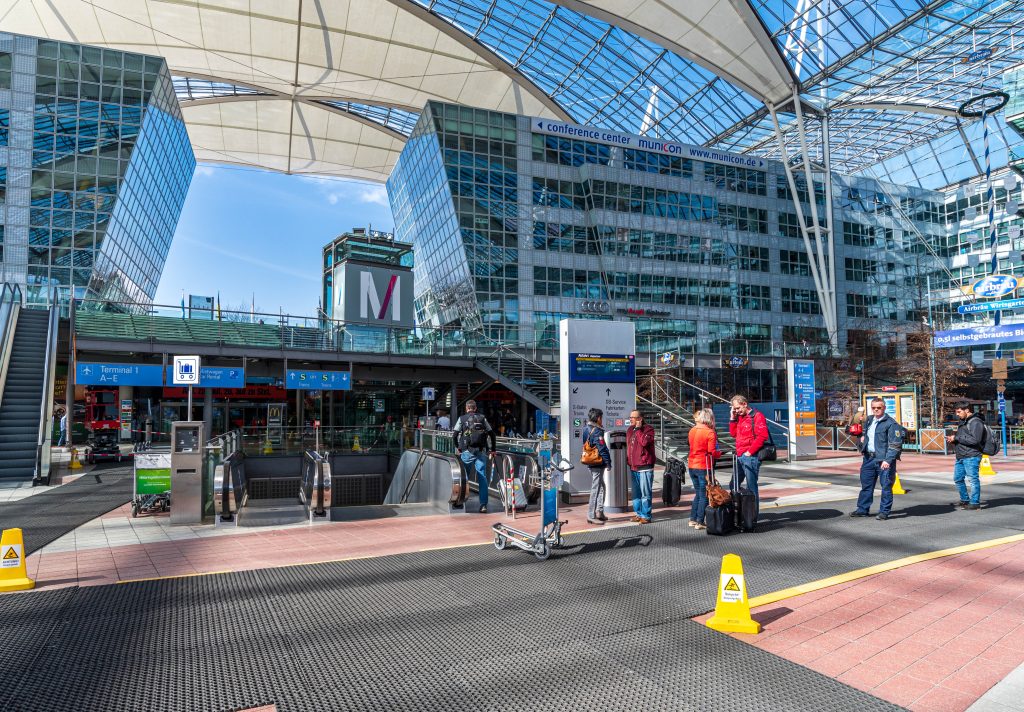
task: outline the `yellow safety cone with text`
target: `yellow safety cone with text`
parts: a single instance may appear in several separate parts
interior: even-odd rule
[[[723,555],[716,605],[714,615],[705,623],[708,627],[721,632],[734,632],[752,634],[759,634],[761,625],[751,618],[743,569],[740,557],[734,554]]]
[[[892,493],[895,495],[903,495],[907,493],[902,486],[897,472],[895,477],[892,489]]]
[[[22,529],[18,528],[12,529],[5,529],[0,537],[0,592],[27,590],[34,588],[35,581],[27,577]]]
[[[984,476],[994,476],[997,474],[993,467],[989,455],[983,455],[981,461],[979,468],[979,475]]]
[[[267,435],[264,441],[262,450],[262,454],[266,455],[273,454],[273,449],[272,444],[270,440],[269,435]]]
[[[78,458],[78,452],[77,448],[71,448],[71,459],[69,469],[73,470],[78,469],[82,469],[82,465]]]
[[[352,448],[351,448],[353,452],[361,452],[360,440],[358,435],[354,435],[353,440]]]

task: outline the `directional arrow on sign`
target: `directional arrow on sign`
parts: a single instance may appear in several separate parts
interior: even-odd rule
[[[606,396],[609,397],[610,397],[611,393],[611,389],[610,388],[606,388]]]

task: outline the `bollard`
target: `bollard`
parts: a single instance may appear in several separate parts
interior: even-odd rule
[[[755,634],[760,633],[760,624],[751,618],[741,558],[734,554],[725,554],[722,561],[715,613],[706,623],[708,627],[721,632],[733,632]]]

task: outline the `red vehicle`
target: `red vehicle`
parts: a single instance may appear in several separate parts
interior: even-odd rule
[[[119,432],[120,427],[119,398],[119,389],[115,387],[90,387],[86,395],[85,428],[95,434],[107,431]]]

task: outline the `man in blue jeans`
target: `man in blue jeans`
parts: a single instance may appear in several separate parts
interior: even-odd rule
[[[754,494],[757,512],[759,513],[759,493],[758,480],[761,461],[758,453],[770,439],[766,418],[763,414],[751,408],[746,398],[736,394],[731,400],[729,431],[731,436],[735,438],[735,444],[740,484],[746,483],[747,489]]]
[[[653,469],[655,462],[655,433],[653,427],[645,422],[641,413],[637,410],[633,410],[630,415],[630,425],[626,432],[627,444],[627,462],[630,471],[633,497],[634,516],[631,521],[643,524],[650,523],[652,516]]]
[[[956,458],[954,469],[954,480],[959,492],[959,501],[953,505],[959,509],[980,510],[980,489],[979,470],[984,442],[987,435],[987,428],[979,415],[974,413],[972,405],[964,400],[956,404],[955,412],[960,421],[955,435],[947,436],[947,441],[953,445]]]
[[[496,449],[496,437],[493,429],[483,414],[477,412],[477,404],[473,399],[465,402],[466,413],[459,418],[454,427],[456,450],[462,462],[475,468],[479,489],[480,513],[487,513],[488,495],[487,459],[489,454],[492,458]]]
[[[889,518],[893,502],[893,488],[896,471],[896,462],[899,458],[902,450],[904,432],[902,426],[886,413],[886,403],[880,398],[875,398],[870,403],[871,414],[863,426],[864,434],[858,441],[858,447],[864,458],[860,471],[861,489],[855,511],[850,513],[851,517],[869,517],[876,482],[880,482],[882,491],[879,512],[875,518],[882,522]]]

